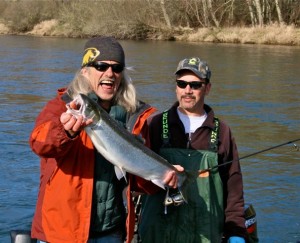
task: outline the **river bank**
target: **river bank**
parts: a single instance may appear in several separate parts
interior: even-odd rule
[[[157,40],[174,41],[197,42],[229,43],[242,44],[258,44],[277,45],[300,46],[300,28],[292,26],[274,24],[261,27],[239,27],[217,28],[200,28],[196,29],[188,28],[182,28],[178,27],[173,29],[154,29],[138,40]],[[42,37],[45,36],[77,38],[85,38],[90,37],[78,33],[74,34],[69,30],[68,26],[60,26],[57,20],[47,20],[49,21],[44,21],[38,24],[30,31],[23,33],[12,32],[9,28],[2,23],[0,23],[0,35],[29,35]],[[117,36],[116,36],[116,38],[123,39]]]

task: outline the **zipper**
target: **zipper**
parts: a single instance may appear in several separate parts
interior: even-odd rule
[[[189,132],[188,137],[187,145],[187,149],[189,149],[191,146],[191,132]]]

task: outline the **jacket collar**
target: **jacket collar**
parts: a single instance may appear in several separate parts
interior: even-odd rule
[[[202,126],[207,127],[211,128],[209,129],[214,129],[214,113],[213,109],[209,106],[205,104],[204,105],[204,110],[205,110],[207,114],[207,118],[204,122]],[[169,120],[170,124],[175,123],[181,122],[177,112],[177,107],[179,106],[179,102],[178,101],[173,104],[174,105],[170,108],[169,112],[170,112]]]

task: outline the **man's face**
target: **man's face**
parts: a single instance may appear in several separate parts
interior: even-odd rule
[[[183,111],[189,115],[202,115],[203,113],[204,100],[205,96],[210,92],[211,84],[205,82],[205,79],[201,79],[196,76],[193,72],[186,70],[181,71],[176,77],[178,83],[176,86],[176,95],[179,102],[179,106]],[[186,84],[188,83],[192,83],[192,87]]]
[[[82,71],[85,76],[89,79],[92,87],[94,91],[97,95],[103,101],[108,101],[110,102],[116,94],[121,82],[122,78],[122,72],[121,72],[114,70],[114,67],[110,66],[105,66],[105,64],[115,65],[113,64],[121,65],[114,61],[102,61],[100,62],[96,62],[102,67],[97,69],[97,65],[93,66],[87,69],[85,67]]]

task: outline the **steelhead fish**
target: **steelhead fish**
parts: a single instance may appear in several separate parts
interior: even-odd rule
[[[167,172],[173,171],[177,174],[178,180],[178,186],[180,189],[183,185],[192,175],[187,173],[186,171],[180,172],[166,160],[148,148],[140,141],[130,133],[126,129],[122,127],[99,105],[94,100],[83,94],[79,94],[74,100],[79,108],[79,110],[73,109],[67,105],[68,111],[75,116],[81,115],[86,119],[93,119],[92,123],[84,128],[88,135],[91,139],[96,149],[110,162],[115,165],[117,177],[119,175],[118,170],[124,175],[127,172],[141,177],[152,182],[161,188],[166,189],[166,187],[163,182],[163,179]],[[196,173],[193,177],[197,177],[199,173]]]

